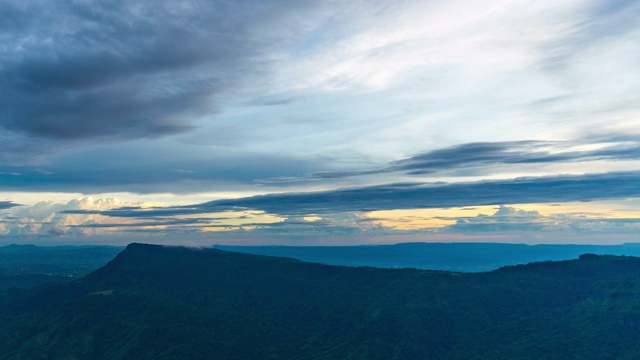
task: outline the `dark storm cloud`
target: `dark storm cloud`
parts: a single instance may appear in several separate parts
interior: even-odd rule
[[[193,128],[191,117],[216,112],[215,96],[240,85],[243,76],[260,73],[259,64],[251,61],[269,47],[278,46],[278,41],[287,41],[287,36],[273,36],[278,30],[278,19],[286,18],[287,14],[311,7],[311,3],[282,0],[265,3],[250,1],[185,1],[115,1],[51,2],[47,1],[9,2],[0,3],[0,29],[5,30],[0,36],[3,43],[0,56],[0,128],[39,137],[64,139],[153,137],[183,132]],[[297,15],[304,18],[304,10]],[[295,29],[295,21],[288,25]]]
[[[10,201],[0,201],[0,210],[5,209],[7,209],[18,206],[22,206],[19,204],[17,204]]]
[[[325,214],[329,213],[422,208],[440,208],[504,204],[566,202],[640,197],[640,172],[621,172],[619,173],[593,174],[577,176],[558,176],[474,182],[468,183],[443,183],[437,184],[415,183],[403,183],[378,186],[320,192],[274,194],[235,199],[216,200],[208,203],[151,210],[114,210],[98,212],[73,211],[74,214],[95,213],[110,216],[135,217],[154,216],[168,216],[226,211],[231,210],[261,210],[269,213],[285,215]]]

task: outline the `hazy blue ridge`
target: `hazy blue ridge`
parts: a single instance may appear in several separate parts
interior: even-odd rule
[[[576,259],[582,254],[586,254],[640,256],[640,244],[604,245],[536,245],[489,243],[404,243],[392,245],[343,246],[246,246],[216,245],[215,248],[230,251],[271,256],[289,257],[309,262],[348,266],[366,266],[386,268],[408,268],[442,270],[469,272],[481,272],[494,270],[504,266],[551,260],[565,260]]]

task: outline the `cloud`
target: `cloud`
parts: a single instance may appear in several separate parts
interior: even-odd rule
[[[456,219],[456,223],[446,227],[442,231],[449,232],[460,232],[464,233],[487,232],[520,231],[541,231],[548,227],[552,219],[542,216],[538,211],[527,211],[501,205],[495,213],[491,215],[485,215],[481,214],[475,217],[468,217]]]
[[[68,227],[73,228],[110,228],[133,227],[162,226],[177,226],[192,225],[208,223],[212,219],[162,219],[162,220],[142,222],[128,223],[107,223],[85,222],[81,224],[76,224],[68,225]],[[67,214],[71,214],[74,212],[67,212]]]
[[[302,216],[312,214],[323,214],[402,209],[437,208],[509,204],[568,202],[640,197],[640,172],[621,172],[619,173],[591,174],[575,176],[556,176],[484,181],[461,183],[400,183],[377,186],[316,192],[271,194],[244,198],[217,200],[200,204],[142,210],[135,209],[111,210],[95,212],[105,216],[128,217],[169,216],[208,213],[235,210],[258,210],[273,214]],[[75,210],[67,213],[82,214],[85,210]]]
[[[538,203],[634,197],[640,196],[640,189],[637,185],[640,178],[640,172],[629,172],[578,176],[561,176],[467,183],[437,184],[394,184],[379,186],[311,193],[266,195],[234,200],[221,200],[203,204],[202,208],[216,208],[228,206],[263,210],[270,213],[287,214],[306,213],[306,214],[334,212],[365,211],[417,208],[449,207],[517,203]]]
[[[33,205],[14,207],[8,210],[0,217],[6,220],[1,230],[4,235],[13,236],[44,236],[51,235],[55,236],[72,235],[87,236],[105,234],[99,229],[93,229],[91,227],[81,228],[75,225],[106,223],[98,214],[82,214],[76,215],[64,214],[64,210],[83,210],[87,211],[100,210],[104,211],[116,207],[139,208],[140,203],[121,201],[115,198],[97,199],[88,197],[72,200],[66,203],[56,203],[48,201],[39,202]]]
[[[285,0],[266,3],[251,1],[230,2],[218,1],[196,2],[150,1],[103,1],[63,2],[33,1],[26,3],[15,1],[3,2],[1,25],[9,30],[2,35],[0,78],[0,128],[39,137],[71,140],[94,138],[122,139],[155,137],[180,133],[193,129],[195,119],[203,115],[216,113],[219,106],[216,96],[240,87],[248,77],[256,78],[263,71],[257,57],[289,41],[313,4]],[[285,21],[291,32],[286,36],[279,21]]]
[[[505,2],[325,1],[166,1],[57,2],[35,1],[2,1],[0,64],[0,165],[0,183],[10,190],[84,192],[205,192],[239,184],[284,186],[273,179],[330,181],[347,178],[340,186],[362,186],[364,181],[349,181],[348,177],[403,173],[420,175],[480,169],[484,174],[496,166],[620,159],[624,154],[557,154],[544,148],[561,144],[544,141],[529,143],[521,140],[540,133],[543,140],[624,123],[634,130],[635,112],[616,122],[598,112],[585,115],[575,112],[611,91],[594,86],[609,78],[596,71],[607,68],[626,79],[614,93],[628,97],[638,92],[633,50],[623,42],[635,39],[637,5],[579,2],[561,3],[539,2],[525,6]],[[589,56],[593,48],[630,49],[632,54],[594,63]],[[617,24],[615,42],[595,42],[595,36]],[[407,180],[384,177],[376,183]],[[633,110],[636,100],[619,109]],[[628,149],[628,159],[637,159],[637,154]],[[577,85],[573,79],[586,79]]]
[[[625,170],[638,168],[629,162],[640,160],[640,138],[632,134],[566,141],[519,141],[467,143],[424,152],[377,166],[356,165],[360,170],[328,171],[324,170],[343,166],[333,157],[308,157],[294,152],[272,153],[237,149],[231,152],[228,148],[145,141],[141,140],[115,146],[100,144],[86,147],[83,152],[53,156],[45,163],[26,166],[0,165],[0,182],[5,190],[28,191],[79,192],[89,194],[115,192],[157,193],[161,192],[192,193],[231,189],[256,192],[257,184],[260,192],[281,191],[282,186],[297,185],[298,189],[323,183],[330,187],[361,186],[370,183],[398,181],[397,176],[410,176],[457,177],[502,174],[506,177],[512,174],[536,174],[545,170],[543,166],[561,165],[546,173],[565,170],[576,172],[570,164],[585,163],[600,161],[613,165],[605,170]],[[343,184],[335,182],[344,178]]]
[[[18,206],[22,206],[22,205],[14,203],[10,201],[0,201],[0,210],[5,209],[9,209]]]
[[[323,163],[313,163],[303,159],[296,158],[294,154],[270,154],[240,150],[232,151],[210,147],[188,146],[178,146],[171,144],[140,141],[113,146],[109,145],[101,145],[86,146],[83,152],[54,156],[46,163],[27,166],[4,166],[0,164],[0,183],[6,191],[41,191],[72,192],[90,194],[112,192],[158,193],[162,192],[183,193],[192,193],[212,191],[219,191],[230,188],[237,192],[243,186],[253,186],[255,179],[275,177],[314,171],[321,167]]]
[[[493,233],[516,232],[527,233],[550,232],[559,232],[618,233],[624,232],[629,233],[634,233],[640,230],[640,218],[612,218],[600,217],[582,214],[561,214],[543,215],[536,211],[527,211],[501,205],[493,215],[480,215],[473,217],[457,218],[455,224],[444,227],[440,232],[449,233],[467,233],[471,234],[482,233]]]
[[[444,173],[451,175],[465,175],[469,169],[476,169],[485,174],[495,170],[497,166],[534,165],[596,161],[617,161],[640,160],[640,137],[628,134],[625,138],[617,137],[594,139],[585,139],[570,141],[548,141],[532,140],[497,142],[481,142],[467,143],[420,153],[403,159],[390,162],[387,166],[370,169],[351,171],[317,172],[300,179],[292,178],[269,179],[265,182],[294,182],[298,180],[322,180],[400,172],[410,175],[422,175]],[[596,149],[592,150],[574,150],[586,146]]]
[[[391,169],[405,170],[412,175],[429,174],[437,171],[481,167],[503,164],[534,164],[607,160],[621,160],[640,159],[640,142],[637,138],[634,144],[630,144],[608,146],[602,149],[587,151],[557,151],[557,149],[570,146],[570,142],[530,141],[499,142],[469,143],[416,155],[404,160],[397,161]],[[551,147],[555,151],[549,151]]]

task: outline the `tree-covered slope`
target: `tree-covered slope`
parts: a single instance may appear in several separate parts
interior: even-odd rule
[[[13,300],[6,294],[0,322],[0,357],[4,359],[423,359],[427,358],[476,359],[512,358],[549,359],[639,358],[640,354],[640,264],[639,258],[587,255],[572,261],[538,263],[501,269],[490,273],[458,273],[402,269],[351,268],[307,263],[294,260],[220,251],[132,244],[106,266],[77,281],[36,291]]]

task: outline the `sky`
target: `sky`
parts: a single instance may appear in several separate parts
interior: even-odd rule
[[[572,243],[616,244],[640,240],[640,1],[493,1],[272,0],[266,1],[91,1],[3,0],[0,4],[0,244],[126,244],[132,242],[196,245],[227,244],[344,245],[429,241],[446,242]]]

